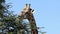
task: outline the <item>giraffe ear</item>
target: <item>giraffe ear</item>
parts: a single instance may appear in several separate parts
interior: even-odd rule
[[[36,11],[32,10],[32,12],[31,10],[32,14]]]
[[[35,13],[35,11],[31,12],[34,13]]]

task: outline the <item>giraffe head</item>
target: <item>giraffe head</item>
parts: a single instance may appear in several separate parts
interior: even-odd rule
[[[26,4],[26,5],[23,9],[21,13],[18,15],[20,16],[24,15],[28,13],[32,14],[34,11],[34,10],[30,8],[30,4]]]

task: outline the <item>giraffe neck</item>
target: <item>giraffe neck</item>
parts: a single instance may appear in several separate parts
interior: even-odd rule
[[[34,34],[38,34],[38,30],[37,29],[35,20],[33,14],[29,12],[26,16],[28,20],[29,20],[31,25],[30,24],[31,28],[31,33]]]

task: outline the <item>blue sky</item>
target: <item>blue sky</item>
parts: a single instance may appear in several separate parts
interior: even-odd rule
[[[45,34],[60,34],[60,26],[59,28],[60,24],[60,0],[6,0],[7,3],[11,3],[9,2],[13,3],[11,5],[13,6],[10,10],[16,11],[13,13],[18,14],[19,14],[24,7],[26,3],[30,3],[31,4],[31,8],[35,10],[34,16],[36,21],[37,26],[40,27],[42,26],[46,28],[42,29],[42,31],[46,31],[47,33]]]

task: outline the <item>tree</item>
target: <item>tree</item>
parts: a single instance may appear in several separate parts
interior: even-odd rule
[[[9,8],[9,5],[5,4],[5,0],[0,0],[0,30],[1,32],[0,33],[5,33],[7,30],[11,31],[9,30],[9,28],[15,29],[11,27],[14,27],[15,26],[15,22],[14,22],[15,21],[15,15],[12,14],[12,11],[10,11],[8,9]],[[6,30],[6,29],[8,29]],[[6,30],[6,31],[5,31]],[[3,32],[4,31],[4,32]]]
[[[3,34],[1,33],[5,34],[3,33],[7,34],[6,33],[10,34],[8,33],[17,34],[18,30],[20,33],[21,30],[26,30],[26,24],[22,24],[23,22],[19,20],[20,19],[16,16],[18,15],[14,15],[13,12],[8,10],[9,6],[10,5],[5,4],[5,0],[0,0],[0,33]],[[25,31],[23,31],[23,32],[24,32]]]

